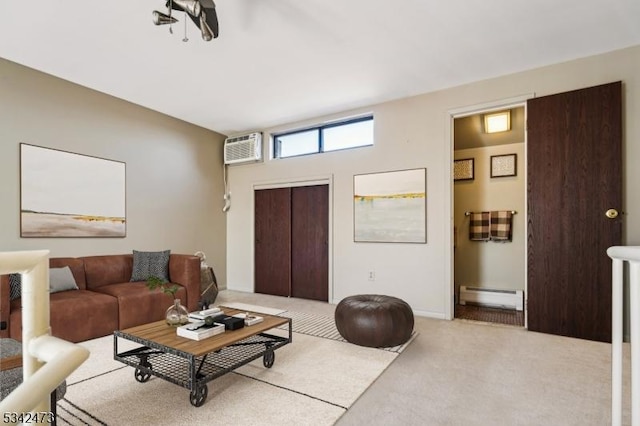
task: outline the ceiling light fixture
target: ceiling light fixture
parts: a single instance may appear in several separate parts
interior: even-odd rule
[[[484,125],[485,133],[494,133],[507,131],[511,129],[510,122],[510,110],[486,114],[484,116]]]
[[[167,13],[163,13],[158,11],[152,11],[154,25],[169,25],[169,32],[173,34],[171,24],[179,21],[171,15],[173,10],[181,11],[193,21],[196,26],[200,29],[203,40],[208,41],[218,37],[219,31],[215,4],[213,0],[168,0],[166,4],[167,9]],[[188,41],[186,33],[186,18],[185,20],[185,34],[183,41]]]

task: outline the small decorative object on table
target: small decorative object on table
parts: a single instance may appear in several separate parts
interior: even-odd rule
[[[166,312],[166,321],[168,325],[174,326],[178,326],[183,325],[189,323],[188,312],[186,308],[182,305],[180,299],[174,299],[174,305],[168,308]]]
[[[233,317],[240,318],[244,319],[245,326],[250,326],[259,323],[263,321],[263,317],[247,312],[243,313],[241,313],[233,315]]]
[[[199,303],[200,310],[206,310],[209,306],[209,305],[214,303],[218,294],[218,286],[216,277],[213,269],[206,262],[206,255],[201,251],[197,251],[194,255],[200,258],[201,264],[201,297]]]
[[[165,318],[167,323],[172,326],[177,326],[189,323],[188,315],[189,314],[186,308],[182,305],[180,299],[175,298],[175,295],[178,289],[178,286],[174,284],[172,285],[164,280],[155,276],[150,276],[147,280],[147,285],[150,290],[159,289],[164,293],[174,297],[174,304],[167,309]]]

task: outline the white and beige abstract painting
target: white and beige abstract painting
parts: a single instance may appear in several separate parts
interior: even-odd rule
[[[426,168],[358,175],[354,176],[354,242],[361,242],[426,243]]]
[[[26,144],[20,145],[21,219],[21,237],[126,237],[126,164],[122,162]]]

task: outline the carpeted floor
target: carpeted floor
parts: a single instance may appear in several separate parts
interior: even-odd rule
[[[551,425],[576,426],[610,424],[611,348],[609,344],[531,332],[522,327],[475,321],[446,321],[416,316],[415,329],[418,333],[413,341],[400,355],[376,350],[396,357],[344,413],[336,421],[336,426],[385,425],[427,425],[458,426],[515,425],[528,426]],[[215,303],[239,302],[328,316],[334,315],[335,305],[316,301],[223,290]],[[247,424],[270,426],[289,421],[289,413],[294,421],[298,412],[292,402],[303,404],[313,419],[326,405],[308,397],[288,400],[289,393],[282,393],[282,405],[291,411],[273,415],[271,408],[263,419],[258,412],[254,414],[259,420]],[[120,416],[139,414],[137,418],[144,425],[146,412],[164,404],[189,415],[193,408],[185,402],[184,389],[172,384],[174,390],[170,401],[158,390],[158,403],[123,405]],[[246,383],[247,392],[231,392],[237,398],[251,402],[264,396],[280,402],[279,387],[270,384],[265,386],[274,391],[261,392],[262,387],[252,387],[258,381],[238,374],[237,384]],[[623,424],[630,424],[630,346],[625,342]],[[169,385],[160,380],[151,380],[145,384],[133,383],[131,367],[115,365],[125,372],[113,395],[118,395],[125,388],[145,390],[152,382],[164,389]],[[223,407],[227,399],[211,394],[204,407],[212,407],[207,418],[198,422],[205,424],[221,424],[224,419],[214,409]],[[100,372],[89,367],[98,366],[104,371],[116,364],[111,354],[105,354],[104,362],[86,363],[75,373],[77,378],[91,377]],[[110,401],[113,390],[95,388],[90,390],[97,400]],[[215,379],[212,390],[229,396],[226,382]],[[337,378],[336,382],[347,382],[358,368],[352,368],[344,377]],[[293,348],[302,343],[304,335],[294,334],[294,344],[287,346]],[[197,424],[186,416],[173,424]],[[277,353],[274,369],[282,365],[281,351]],[[325,338],[316,341],[348,346]],[[243,410],[256,411],[248,402]],[[331,356],[339,360],[340,354],[332,352]],[[170,419],[156,424],[172,424]],[[232,419],[225,423],[242,424]],[[229,374],[223,377],[231,379],[236,374]],[[318,424],[331,424],[329,419]]]
[[[58,425],[196,424],[279,425],[333,425],[409,344],[384,350],[351,345],[332,333],[333,317],[288,311],[280,315],[293,317],[293,342],[275,351],[275,363],[271,369],[264,368],[261,358],[208,383],[209,394],[203,406],[197,408],[190,405],[189,390],[155,377],[144,383],[138,383],[134,378],[134,369],[113,360],[113,337],[109,336],[81,343],[91,351],[91,357],[67,379],[67,393],[58,406]],[[135,347],[134,343],[118,339],[119,352]],[[287,331],[278,329],[270,332],[285,335]]]
[[[524,327],[524,312],[521,311],[502,309],[471,305],[463,305],[457,304],[455,307],[455,318],[460,319],[510,325]]]
[[[416,316],[414,330],[419,333],[412,342],[337,421],[335,426],[388,425],[480,426],[495,425],[539,426],[544,425],[578,426],[611,424],[611,344],[531,332],[524,328],[485,322],[462,320],[448,321]],[[335,305],[313,301],[225,290],[220,292],[217,302],[236,301],[331,316],[335,310]],[[630,424],[630,346],[625,342],[623,417],[623,424]]]

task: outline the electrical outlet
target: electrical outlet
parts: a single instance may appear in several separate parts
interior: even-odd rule
[[[369,271],[368,276],[368,280],[371,281],[375,281],[375,271]]]

